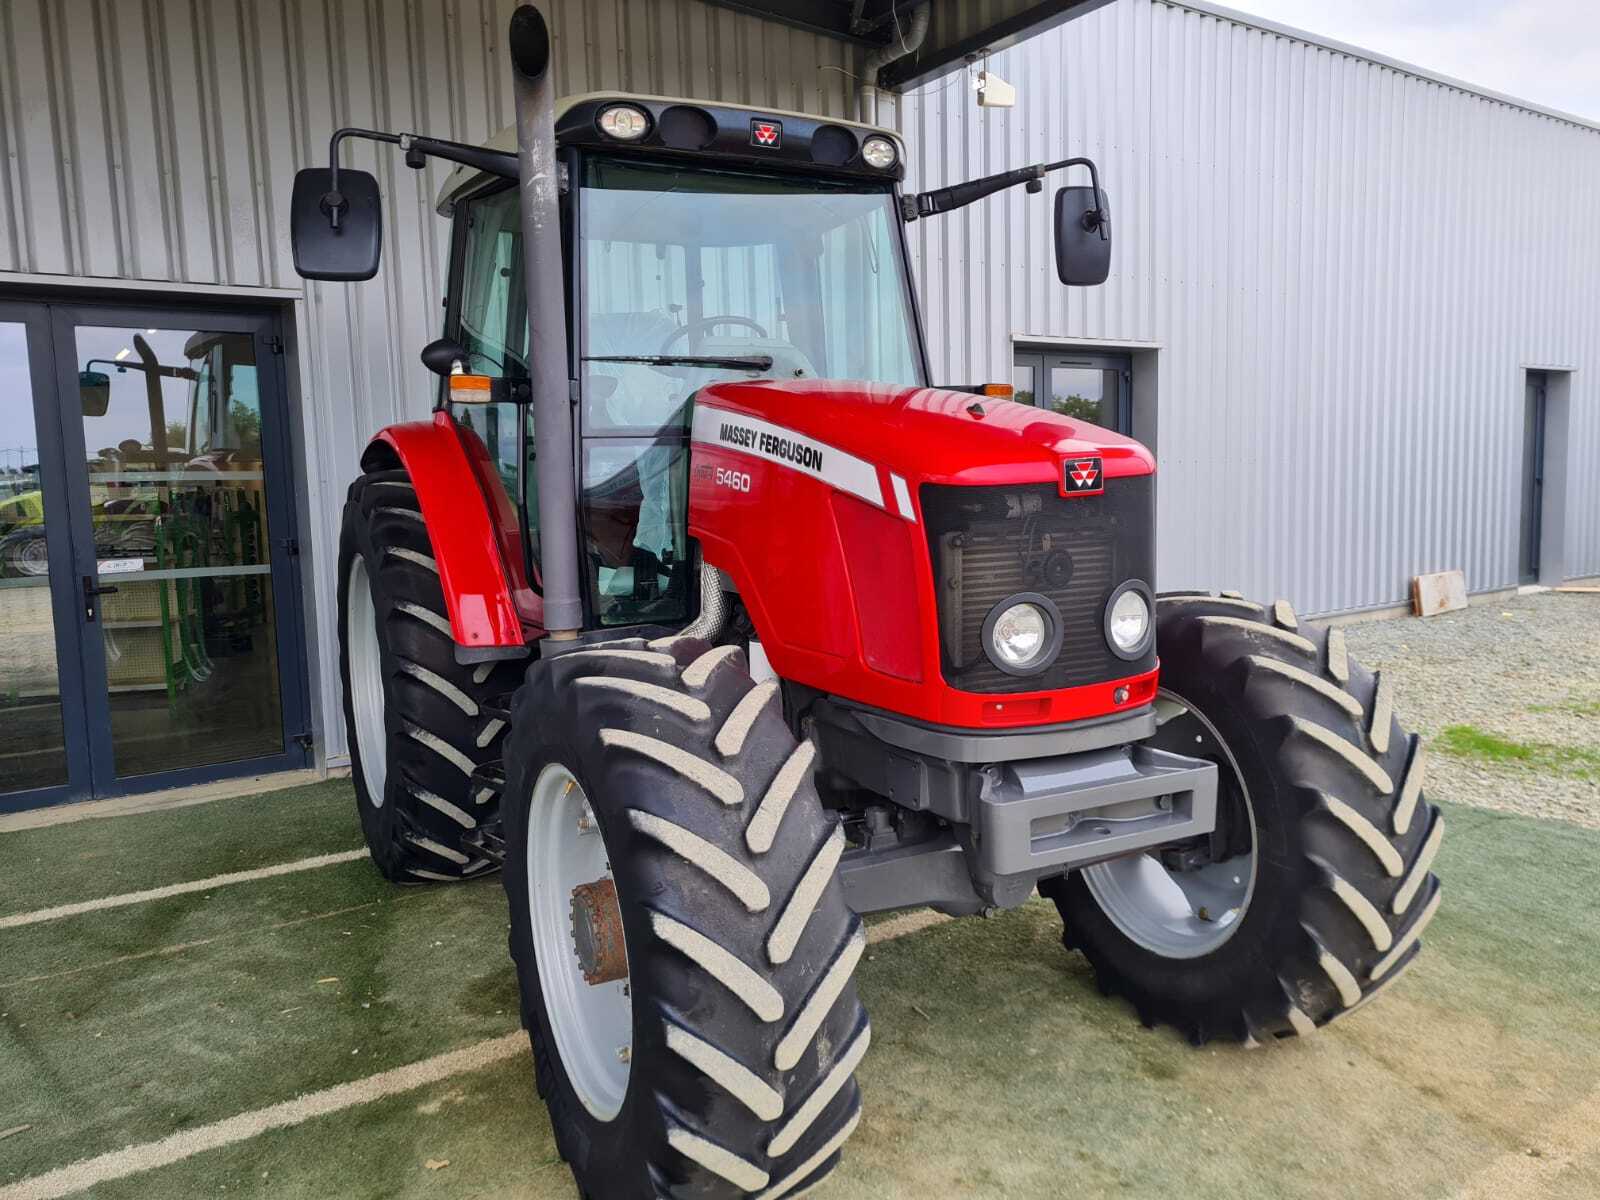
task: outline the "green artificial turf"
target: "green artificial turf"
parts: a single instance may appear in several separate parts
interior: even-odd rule
[[[924,1200],[928,1197],[1434,1198],[1452,1197],[1508,1163],[1540,1197],[1600,1196],[1600,1131],[1570,1135],[1571,1110],[1600,1096],[1600,835],[1564,825],[1453,807],[1438,867],[1447,895],[1418,965],[1374,1004],[1307,1040],[1261,1048],[1189,1047],[1169,1030],[1143,1030],[1124,1003],[1099,996],[1084,960],[1061,949],[1054,910],[1040,901],[994,919],[951,922],[870,947],[858,979],[875,1031],[862,1073],[866,1117],[827,1196],[848,1200]],[[359,862],[0,933],[6,980],[0,984],[0,1127],[33,1126],[0,1142],[0,1187],[94,1153],[166,1135],[515,1030],[515,1002],[499,883],[395,891]],[[521,1057],[94,1189],[94,1197],[520,1197],[569,1200],[575,1195]],[[204,845],[210,863],[246,853],[245,800],[200,806],[161,844],[177,856]],[[345,847],[357,836],[346,784],[342,820],[306,806],[324,842],[295,844],[291,857]],[[48,860],[53,832],[83,848],[78,826],[26,834]],[[98,894],[88,878],[77,893],[53,881],[62,899]],[[152,817],[97,823],[104,836]],[[292,815],[296,802],[285,792],[274,806]],[[181,953],[147,951],[209,939]]]
[[[68,824],[0,834],[0,916],[201,879],[361,846],[361,833],[353,814],[351,785],[346,781],[333,781],[233,799],[119,818],[82,820]]]

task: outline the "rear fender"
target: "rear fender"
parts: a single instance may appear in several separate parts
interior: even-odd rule
[[[530,642],[542,636],[542,601],[527,582],[518,516],[480,439],[443,412],[436,412],[432,420],[399,424],[382,429],[361,457],[363,471],[399,465],[407,470],[428,530],[459,658],[465,660],[520,656]]]

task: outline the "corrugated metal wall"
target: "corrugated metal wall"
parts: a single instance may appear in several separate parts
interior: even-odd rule
[[[1460,566],[1474,591],[1517,584],[1525,365],[1572,367],[1567,574],[1600,574],[1600,138],[1600,132],[1176,3],[1122,0],[991,59],[989,66],[1020,89],[1015,110],[979,110],[959,74],[901,100],[914,183],[926,188],[1031,162],[1087,153],[1101,164],[1116,223],[1113,278],[1101,289],[1065,289],[1054,280],[1049,197],[1016,192],[911,227],[926,322],[941,379],[1009,379],[1012,338],[1067,337],[1160,344],[1160,586],[1234,586],[1259,595],[1289,595],[1310,612],[1401,603],[1413,573]]]
[[[433,385],[415,352],[439,333],[449,224],[432,213],[444,166],[411,172],[397,154],[350,142],[347,161],[377,172],[386,201],[385,266],[376,280],[364,285],[305,284],[294,274],[288,242],[288,190],[295,169],[326,161],[328,135],[341,124],[418,131],[479,142],[513,120],[504,32],[517,0],[142,0],[0,0],[0,271],[301,289],[296,315],[306,443],[308,576],[316,587],[313,623],[322,661],[311,670],[323,714],[338,712],[334,572],[340,505],[366,439],[382,425],[427,414]],[[544,4],[554,35],[558,95],[613,88],[854,117],[856,51],[837,41],[689,0],[555,0]],[[342,721],[323,718],[330,756],[344,755]]]

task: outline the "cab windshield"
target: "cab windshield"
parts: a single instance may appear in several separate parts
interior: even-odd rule
[[[698,387],[724,379],[858,379],[910,385],[923,383],[891,191],[877,185],[593,158],[584,163],[580,214],[582,315],[580,337],[586,433],[665,428],[682,421],[685,402]]]

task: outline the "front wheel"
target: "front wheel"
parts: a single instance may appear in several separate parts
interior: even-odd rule
[[[1088,956],[1103,991],[1128,997],[1146,1024],[1169,1022],[1198,1045],[1213,1037],[1255,1040],[1302,1035],[1364,1003],[1408,969],[1440,901],[1440,883],[1430,872],[1443,832],[1442,817],[1422,796],[1423,750],[1394,719],[1390,681],[1349,659],[1342,632],[1303,625],[1285,601],[1267,607],[1231,595],[1190,594],[1160,597],[1157,620],[1161,667],[1154,746],[1216,762],[1219,776],[1217,829],[1196,842],[1093,866],[1040,887],[1057,902],[1066,928],[1065,943]]]
[[[871,1034],[851,979],[866,943],[861,921],[847,906],[835,869],[845,842],[841,826],[824,812],[812,783],[812,748],[790,736],[775,683],[752,684],[737,649],[680,639],[654,648],[636,640],[573,651],[533,665],[514,703],[504,800],[510,938],[539,1091],[548,1106],[559,1149],[587,1200],[762,1197],[771,1200],[804,1191],[832,1170],[860,1117],[855,1073]]]

